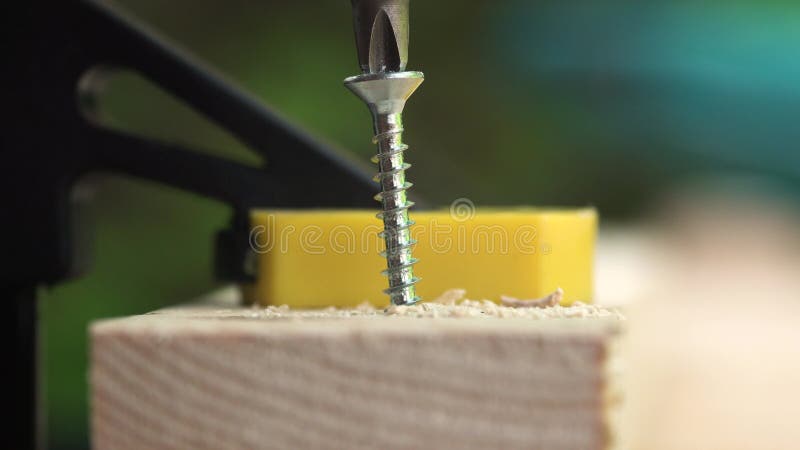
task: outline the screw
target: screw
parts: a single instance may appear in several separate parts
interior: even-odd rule
[[[379,165],[379,173],[375,178],[381,185],[382,192],[374,197],[383,205],[383,211],[377,216],[384,222],[384,230],[381,234],[385,241],[386,249],[383,253],[387,260],[387,270],[383,273],[388,276],[389,287],[386,291],[393,305],[411,305],[421,300],[416,296],[415,285],[419,280],[413,275],[413,265],[418,261],[411,256],[412,247],[417,243],[411,238],[410,227],[415,223],[408,218],[408,210],[414,204],[407,199],[406,190],[412,186],[406,180],[405,171],[411,166],[404,162],[403,153],[409,147],[402,142],[402,113],[406,102],[424,80],[423,73],[406,71],[409,36],[409,0],[351,0],[358,58],[363,74],[345,79],[345,85],[366,103],[372,113],[375,134],[373,141],[378,147],[377,155],[372,160]]]
[[[413,245],[417,243],[411,237],[410,227],[415,223],[409,217],[408,210],[415,204],[408,200],[406,190],[413,185],[406,181],[405,170],[412,166],[404,161],[403,152],[409,148],[402,141],[402,113],[406,102],[424,80],[424,75],[420,72],[387,72],[389,73],[366,74],[345,79],[345,85],[366,103],[372,115],[375,134],[373,141],[377,146],[377,154],[372,161],[378,164],[379,172],[375,179],[380,183],[382,192],[375,196],[376,200],[382,202],[383,210],[378,216],[384,222],[384,230],[381,234],[385,241],[386,249],[383,253],[387,260],[387,270],[383,273],[388,276],[389,288],[383,292],[389,294],[392,305],[410,305],[418,302],[420,298],[416,296],[415,284],[420,280],[413,275],[413,265],[418,261],[411,256]]]

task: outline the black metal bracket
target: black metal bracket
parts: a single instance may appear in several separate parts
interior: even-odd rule
[[[374,207],[370,193],[374,188],[369,174],[350,160],[285,121],[255,99],[172,46],[129,17],[99,0],[67,0],[59,1],[9,2],[3,15],[4,31],[12,35],[6,41],[6,65],[0,74],[5,92],[3,106],[7,113],[0,139],[4,167],[0,176],[0,208],[2,212],[0,291],[15,307],[8,329],[13,330],[18,366],[7,386],[18,386],[13,403],[10,448],[34,448],[36,444],[36,356],[32,349],[36,349],[35,286],[59,283],[86,270],[88,260],[75,235],[81,232],[71,191],[76,181],[89,172],[108,171],[148,179],[221,201],[233,207],[231,226],[218,235],[217,256],[219,275],[240,281],[248,277],[244,262],[248,250],[249,212],[253,207]],[[109,67],[134,70],[231,133],[268,162],[264,167],[254,168],[154,140],[106,129],[95,123],[85,101],[96,95],[97,81]]]
[[[55,2],[45,15],[37,13],[37,2],[19,6],[29,17],[26,41],[18,41],[13,69],[4,73],[14,90],[11,104],[4,104],[12,114],[12,124],[3,131],[3,159],[12,169],[0,177],[0,194],[10,230],[3,234],[5,259],[14,261],[0,272],[3,281],[24,282],[33,284],[58,282],[80,272],[80,249],[75,247],[70,188],[82,175],[94,171],[113,171],[155,181],[226,202],[234,208],[233,227],[245,225],[251,207],[374,207],[368,193],[374,189],[368,173],[343,156],[283,120],[258,101],[160,39],[137,22],[97,0]],[[170,93],[234,135],[269,162],[265,167],[255,168],[159,142],[98,127],[80,106],[86,96],[93,96],[99,71],[111,67],[132,69]],[[318,189],[320,181],[330,188]]]

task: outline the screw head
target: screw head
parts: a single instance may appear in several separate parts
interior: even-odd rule
[[[398,114],[402,112],[408,99],[419,87],[424,80],[424,74],[420,72],[399,72],[395,73],[369,74],[347,78],[344,85],[365,102],[373,113],[382,114]]]

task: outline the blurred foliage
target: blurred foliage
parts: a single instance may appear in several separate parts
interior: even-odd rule
[[[426,71],[426,82],[407,107],[406,124],[415,191],[433,203],[446,204],[458,197],[469,197],[479,205],[544,204],[597,205],[606,220],[634,217],[661,188],[707,171],[753,170],[797,181],[796,148],[798,128],[790,123],[800,111],[797,81],[800,9],[795,2],[682,2],[481,0],[468,2],[412,1],[412,35],[409,68]],[[212,234],[225,225],[229,212],[222,205],[149,183],[100,174],[84,181],[80,189],[94,193],[95,265],[87,276],[43,293],[45,360],[51,448],[83,448],[87,443],[86,328],[92,319],[143,312],[190,299],[216,286],[211,274]],[[300,125],[367,162],[373,151],[369,116],[364,106],[341,85],[344,78],[358,72],[347,0],[308,2],[229,0],[119,0],[121,6]],[[234,139],[135,74],[122,72],[110,81],[101,105],[107,125],[182,143],[253,165],[260,160]]]

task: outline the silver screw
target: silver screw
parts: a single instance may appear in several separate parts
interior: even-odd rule
[[[372,160],[378,164],[379,173],[375,178],[381,185],[382,192],[375,196],[376,200],[382,202],[383,210],[378,216],[384,222],[384,230],[381,234],[385,241],[386,249],[383,254],[387,260],[387,270],[383,273],[388,276],[389,287],[386,291],[393,305],[411,305],[421,300],[416,295],[415,284],[420,280],[413,275],[413,265],[418,261],[412,257],[412,246],[417,243],[412,239],[410,228],[414,223],[409,217],[408,211],[414,203],[408,200],[406,191],[413,185],[406,181],[405,170],[412,166],[404,161],[403,152],[409,148],[402,141],[402,113],[407,100],[423,82],[425,76],[420,72],[392,72],[388,73],[368,74],[347,78],[344,84],[367,104],[372,115],[375,135],[373,141],[377,146],[377,155]]]
[[[411,305],[421,300],[416,296],[415,285],[419,280],[413,275],[413,265],[418,261],[410,255],[415,242],[411,237],[410,227],[415,223],[408,218],[408,210],[414,203],[407,200],[406,190],[413,185],[406,182],[405,171],[411,166],[404,162],[403,153],[409,147],[402,142],[402,113],[406,102],[424,80],[423,73],[405,71],[408,57],[409,25],[409,0],[351,0],[358,58],[363,74],[345,79],[345,85],[366,103],[372,115],[375,135],[373,141],[378,147],[377,156],[372,159],[380,167],[376,179],[381,185],[382,192],[374,198],[382,203],[383,210],[378,216],[384,222],[384,230],[381,234],[386,245],[387,270],[383,273],[388,276],[389,287],[386,291],[393,305]]]

